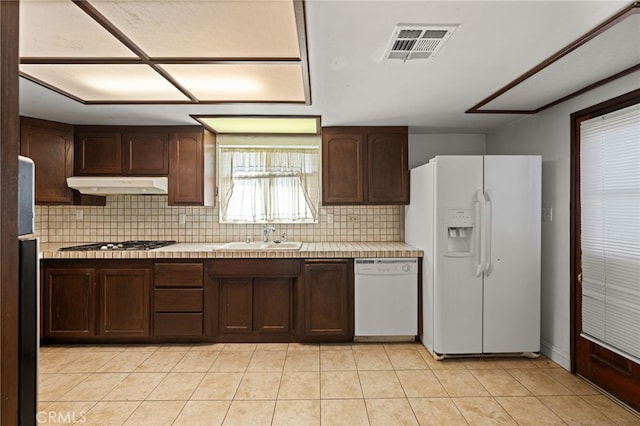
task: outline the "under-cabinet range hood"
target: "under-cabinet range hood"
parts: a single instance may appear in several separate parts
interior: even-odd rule
[[[76,176],[67,178],[67,184],[70,188],[78,190],[81,194],[100,195],[120,195],[124,194],[147,195],[166,195],[168,192],[168,177],[121,177],[117,176],[107,177],[92,177]]]

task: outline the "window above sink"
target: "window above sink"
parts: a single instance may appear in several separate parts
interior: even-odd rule
[[[320,197],[320,136],[240,136],[218,135],[218,145],[219,223],[317,223]]]

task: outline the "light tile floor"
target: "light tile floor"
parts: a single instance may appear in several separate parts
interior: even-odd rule
[[[493,425],[640,425],[640,417],[617,404],[582,380],[572,375],[545,357],[533,360],[522,358],[475,359],[435,361],[421,344],[233,344],[126,346],[51,346],[41,348],[38,424],[128,425],[248,425],[252,426],[267,425]]]

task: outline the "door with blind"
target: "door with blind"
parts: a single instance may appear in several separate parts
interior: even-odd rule
[[[640,89],[631,93],[573,114],[572,151],[572,276],[572,370],[640,411]]]

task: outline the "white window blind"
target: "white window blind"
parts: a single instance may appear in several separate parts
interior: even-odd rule
[[[258,147],[242,147],[224,146],[220,148],[219,177],[220,203],[220,221],[226,223],[317,223],[319,199],[319,148],[314,148],[281,146],[272,148]]]
[[[582,122],[580,133],[580,178],[582,265],[582,332],[584,337],[636,362],[640,362],[640,103],[636,105]]]

